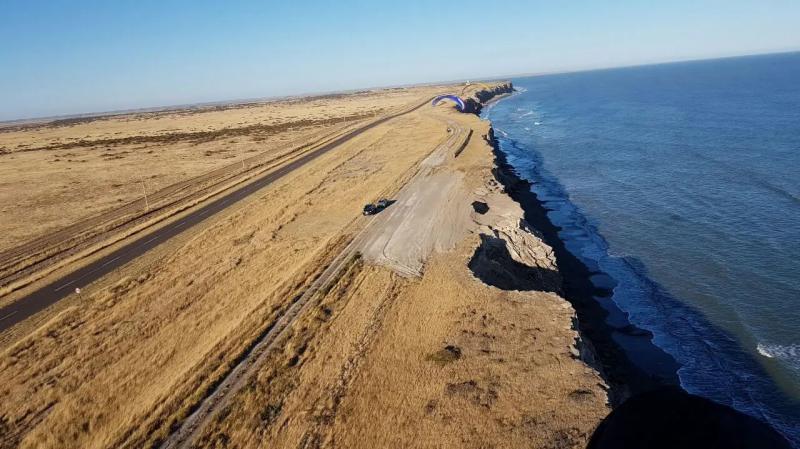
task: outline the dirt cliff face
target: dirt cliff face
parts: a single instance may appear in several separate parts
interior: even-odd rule
[[[492,234],[480,234],[481,242],[468,266],[476,277],[486,284],[506,290],[526,290],[559,292],[561,288],[561,278],[555,265],[551,250],[539,241],[534,239],[531,234],[524,230],[524,225],[520,224],[513,227],[504,227],[494,228]]]
[[[450,108],[434,108],[422,113],[442,123],[443,143],[426,156],[401,190],[389,197],[394,202],[371,220],[369,228],[357,237],[362,242],[362,258],[322,298],[287,341],[250,387],[242,392],[224,418],[205,429],[196,442],[200,445],[279,447],[371,447],[437,447],[468,448],[491,447],[584,447],[595,427],[608,412],[605,384],[596,371],[581,360],[580,339],[573,325],[576,313],[560,295],[561,281],[554,253],[523,218],[524,213],[495,176],[492,148],[485,136],[491,135],[489,123]]]
[[[510,82],[499,83],[490,88],[485,88],[474,92],[473,96],[465,99],[466,108],[464,112],[478,114],[480,114],[484,104],[499,96],[512,93],[514,91],[513,84]]]
[[[450,172],[460,175],[458,187],[451,189],[450,204],[471,205],[468,211],[443,204],[438,215],[466,214],[470,221],[455,247],[435,249],[426,259],[420,278],[398,278],[391,309],[377,326],[380,330],[360,363],[361,374],[353,378],[329,428],[320,434],[322,441],[342,446],[405,447],[583,447],[600,419],[608,413],[605,385],[596,371],[581,360],[580,338],[573,326],[576,312],[560,295],[561,279],[553,251],[523,219],[523,209],[509,197],[494,175],[492,149],[485,139],[472,139],[460,154],[437,167],[438,177]],[[473,116],[452,114],[478,136],[490,134],[489,125]],[[386,292],[389,288],[363,281],[358,298],[369,297],[373,287]],[[425,234],[424,223],[416,222],[417,233]],[[433,227],[435,233],[448,233],[453,230]],[[376,276],[375,267],[368,266],[369,276]]]

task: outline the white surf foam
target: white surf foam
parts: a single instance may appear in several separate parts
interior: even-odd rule
[[[758,343],[756,347],[757,352],[763,356],[768,358],[781,360],[795,366],[800,365],[800,345],[792,344],[794,345],[778,345],[774,344]]]

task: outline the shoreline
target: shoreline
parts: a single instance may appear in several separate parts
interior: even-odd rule
[[[682,384],[678,373],[682,366],[675,358],[653,342],[654,334],[633,324],[626,313],[612,299],[617,281],[598,267],[592,268],[567,249],[569,239],[559,237],[561,227],[547,216],[551,210],[545,200],[541,199],[532,187],[534,181],[523,178],[508,157],[521,157],[513,152],[507,153],[494,133],[493,125],[487,117],[491,130],[486,139],[491,146],[495,159],[495,176],[506,189],[508,195],[522,206],[525,220],[541,233],[543,241],[551,247],[556,255],[558,269],[563,279],[563,297],[574,307],[577,317],[575,327],[582,339],[581,358],[600,373],[609,386],[609,403],[614,411],[629,398],[656,390],[672,390],[720,407],[713,413],[719,415],[730,414],[740,421],[737,426],[748,431],[761,431],[765,429],[780,433],[784,428],[765,416],[757,416],[690,391]],[[670,405],[660,400],[653,402],[636,413],[650,412]],[[624,324],[611,324],[610,318],[624,317]],[[595,278],[607,277],[613,282],[592,282]]]
[[[581,337],[581,358],[600,372],[609,386],[609,403],[615,407],[631,396],[665,386],[681,387],[677,372],[680,366],[674,358],[652,343],[652,332],[636,327],[626,318],[626,325],[622,327],[613,326],[605,320],[611,314],[608,309],[626,316],[612,301],[613,287],[595,285],[591,278],[605,272],[592,270],[566,248],[566,242],[557,234],[561,229],[546,216],[549,210],[532,190],[530,181],[523,179],[509,162],[496,137],[490,119],[490,125],[490,131],[487,140],[493,151],[495,177],[504,187],[509,196],[523,208],[525,220],[542,234],[542,239],[553,249],[563,281],[563,297],[574,307],[577,317],[575,326]],[[614,339],[615,334],[633,341],[625,348]],[[503,92],[503,96],[490,98],[493,104],[506,98],[508,94]],[[627,353],[626,349],[641,356],[635,360]],[[647,364],[646,368],[639,366],[636,362]],[[604,308],[600,300],[608,300]]]

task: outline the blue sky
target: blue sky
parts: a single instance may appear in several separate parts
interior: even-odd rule
[[[0,120],[223,100],[274,96],[389,85],[581,69],[744,54],[800,50],[800,0],[627,1],[623,0],[515,1],[320,1],[79,1],[2,0],[0,16]]]

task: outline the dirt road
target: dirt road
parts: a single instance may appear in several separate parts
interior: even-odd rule
[[[462,175],[454,171],[436,169],[455,156],[454,143],[464,143],[468,136],[465,128],[450,122],[451,136],[447,144],[438,149],[422,162],[421,169],[399,194],[390,208],[378,217],[375,224],[364,238],[360,248],[365,260],[378,265],[387,266],[402,276],[420,276],[426,260],[433,250],[442,251],[453,248],[460,239],[467,224],[463,219],[470,215],[464,211],[470,205],[463,201],[455,201]],[[462,209],[462,213],[447,209],[451,206]]]

